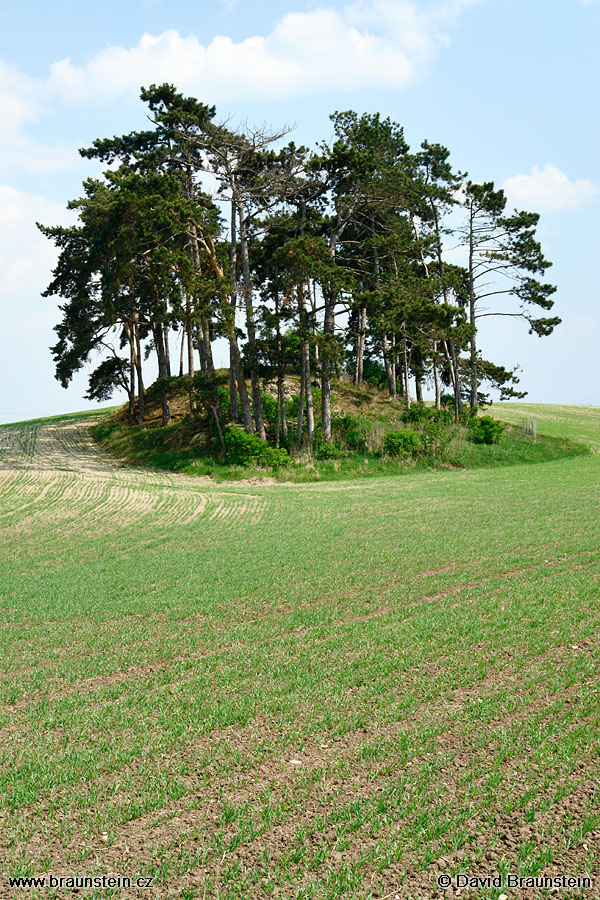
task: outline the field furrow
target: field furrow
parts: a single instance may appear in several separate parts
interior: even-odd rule
[[[593,893],[561,891],[561,897],[600,897],[600,586],[600,455],[494,469],[408,473],[394,477],[319,484],[226,484],[121,465],[98,449],[88,433],[93,416],[0,427],[0,847],[6,875],[117,874],[154,877],[153,897],[185,900],[382,898],[416,900],[454,896],[498,900],[495,887],[443,893],[435,882],[440,873],[586,874],[596,880]],[[89,897],[143,897],[143,890],[97,891]],[[596,419],[583,418],[581,440],[597,440]],[[17,895],[61,899],[71,893],[23,889]],[[568,420],[575,441],[578,415],[561,409],[553,428]],[[14,890],[0,877],[0,898],[14,900]],[[517,896],[543,898],[534,889]]]

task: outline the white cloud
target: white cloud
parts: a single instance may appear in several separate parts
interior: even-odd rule
[[[266,36],[255,35],[237,42],[226,36],[217,36],[207,44],[171,29],[158,35],[144,34],[134,47],[111,46],[97,53],[83,65],[76,66],[67,58],[51,64],[48,78],[32,78],[0,59],[0,119],[3,123],[3,139],[0,145],[0,170],[34,174],[66,171],[81,164],[76,149],[60,141],[50,144],[31,135],[60,104],[93,104],[121,97],[137,97],[140,86],[168,81],[210,103],[255,98],[281,98],[318,93],[380,87],[402,89],[422,76],[435,54],[450,42],[446,30],[452,26],[463,9],[482,0],[443,0],[428,7],[410,0],[360,0],[341,9],[326,7],[284,15]]]
[[[428,5],[411,0],[360,0],[340,9],[325,7],[283,15],[266,36],[256,35],[237,42],[222,35],[203,45],[194,35],[184,36],[172,29],[158,35],[144,34],[134,47],[111,46],[98,52],[82,65],[74,65],[69,58],[53,62],[47,78],[32,78],[0,59],[0,115],[4,131],[0,152],[0,169],[38,174],[70,169],[80,161],[75,148],[30,137],[33,129],[62,104],[94,104],[138,95],[140,86],[168,81],[210,103],[255,98],[279,98],[376,87],[402,89],[422,76],[435,55],[449,43],[448,32],[464,9],[482,0],[439,0]]]
[[[48,145],[33,138],[27,132],[27,128],[38,124],[49,111],[51,99],[47,82],[27,76],[16,67],[8,64],[0,59],[0,120],[3,124],[3,136],[0,145],[0,168],[4,172],[16,169],[30,173],[38,174],[67,169],[72,166],[76,157],[74,150],[63,143]]]
[[[599,186],[585,179],[570,180],[568,176],[555,166],[549,163],[542,170],[534,165],[531,174],[520,174],[507,179],[503,186],[510,203],[518,207],[540,212],[557,212],[579,208],[595,200],[600,192]]]
[[[26,76],[16,67],[8,64],[0,59],[0,115],[4,127],[10,130],[21,128],[25,123],[37,120],[43,111],[43,84],[37,79]]]
[[[35,221],[50,225],[73,221],[73,213],[66,211],[65,207],[39,196],[20,191],[9,185],[3,184],[0,188],[0,269],[2,276],[0,283],[0,301],[3,319],[18,321],[24,309],[21,300],[26,300],[30,311],[32,307],[40,309],[53,303],[49,300],[42,301],[39,296],[48,284],[57,256],[55,246],[36,229]]]
[[[76,66],[67,58],[52,64],[48,85],[51,92],[62,99],[78,101],[122,95],[138,89],[141,84],[173,82],[183,90],[193,90],[204,99],[218,101],[256,97],[277,97],[374,87],[403,88],[420,77],[434,55],[450,41],[445,30],[452,25],[462,10],[479,0],[450,0],[426,7],[409,0],[361,0],[340,10],[326,7],[283,15],[267,36],[256,35],[237,42],[226,36],[216,36],[209,44],[203,44],[194,36],[182,36],[177,30],[168,30],[159,35],[144,34],[135,47],[112,46],[99,52],[84,65]]]

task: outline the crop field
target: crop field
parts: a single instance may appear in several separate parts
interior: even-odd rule
[[[288,900],[477,898],[600,897],[600,702],[598,671],[600,640],[600,455],[531,464],[459,471],[416,471],[397,476],[311,484],[227,483],[121,466],[91,443],[89,415],[0,427],[0,670],[0,898],[128,897],[237,900],[274,897]],[[590,876],[593,887],[560,890],[437,887],[438,876],[474,875]],[[87,889],[10,887],[9,876],[50,877],[113,876],[153,878],[153,889],[125,887]],[[575,408],[559,407],[550,427],[576,441],[600,444],[600,422]]]

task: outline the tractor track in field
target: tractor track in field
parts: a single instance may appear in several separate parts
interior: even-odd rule
[[[96,445],[89,434],[94,418],[82,420],[41,423],[25,429],[26,436],[18,426],[0,426],[0,495],[5,501],[0,519],[9,527],[3,536],[7,544],[17,535],[22,539],[45,532],[48,538],[63,547],[74,533],[111,533],[117,528],[125,534],[132,533],[141,523],[159,521],[165,532],[175,525],[193,527],[200,521],[218,524],[220,528],[227,528],[239,521],[255,525],[265,514],[267,503],[262,493],[221,487],[208,480],[123,465]],[[134,542],[118,552],[137,551],[140,547]]]

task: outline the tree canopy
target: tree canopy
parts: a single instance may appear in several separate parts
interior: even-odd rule
[[[266,438],[262,388],[265,377],[277,383],[277,441],[312,441],[315,430],[315,387],[319,386],[321,438],[331,440],[331,379],[376,380],[407,405],[422,398],[424,382],[431,385],[439,409],[444,390],[452,393],[456,417],[466,402],[473,410],[496,387],[502,398],[518,396],[516,371],[482,358],[478,342],[479,319],[500,314],[523,320],[531,333],[545,337],[561,320],[550,315],[555,287],[541,280],[549,266],[536,237],[537,213],[507,209],[505,193],[491,182],[477,184],[452,168],[448,149],[425,140],[416,152],[411,151],[400,125],[377,114],[333,113],[331,139],[312,150],[285,142],[286,130],[238,128],[216,123],[216,110],[164,84],[141,90],[149,109],[150,129],[98,140],[80,153],[107,164],[103,177],[84,181],[82,196],[68,205],[78,212],[78,224],[68,228],[38,225],[60,252],[46,296],[60,296],[62,317],[53,349],[57,377],[63,386],[92,358],[101,359],[89,378],[88,398],[107,399],[116,387],[127,391],[131,418],[144,421],[145,359],[156,354],[164,424],[170,422],[169,381],[177,370],[170,348],[179,340],[179,374],[189,374],[191,415],[197,410],[198,384],[222,441],[222,379],[215,370],[212,345],[218,337],[229,342],[228,417],[259,437]],[[298,419],[292,430],[285,417],[284,378],[290,371],[301,377]],[[461,248],[460,264],[448,262],[445,247]]]

